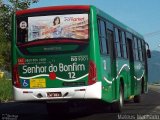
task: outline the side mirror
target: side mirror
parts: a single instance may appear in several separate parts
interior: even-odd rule
[[[147,57],[150,58],[151,58],[151,54],[150,49],[147,49]]]

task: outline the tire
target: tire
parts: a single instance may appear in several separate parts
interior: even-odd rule
[[[141,101],[141,95],[135,95],[133,100],[134,100],[135,103],[140,103]]]
[[[112,112],[116,113],[120,113],[122,110],[124,103],[124,91],[122,85],[120,85],[120,91],[119,92],[120,96],[119,101],[112,103],[111,108]]]
[[[144,94],[144,80],[142,78],[141,87],[141,93]]]
[[[141,84],[141,93],[139,95],[135,95],[133,99],[134,103],[140,103],[141,101],[141,94],[145,93],[144,92],[144,81],[142,81]]]

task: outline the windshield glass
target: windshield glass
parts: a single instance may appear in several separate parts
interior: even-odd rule
[[[18,26],[18,42],[22,43],[27,42],[29,42],[37,40],[41,40],[59,38],[67,38],[83,40],[87,40],[88,38],[88,14],[84,13],[86,14],[74,14],[56,15],[38,16],[34,16],[21,19],[20,18],[17,22]]]

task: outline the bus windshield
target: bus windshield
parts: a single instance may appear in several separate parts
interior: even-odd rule
[[[89,40],[88,39],[88,14],[84,13],[82,14],[73,14],[55,15],[33,16],[26,16],[22,17],[22,16],[17,19],[17,42],[19,43],[23,43],[35,41],[51,39],[68,39]]]

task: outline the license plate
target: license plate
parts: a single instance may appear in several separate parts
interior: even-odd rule
[[[61,92],[48,92],[47,95],[47,97],[61,97],[62,96]]]
[[[30,88],[46,88],[46,80],[43,78],[38,78],[34,79],[30,79]]]

